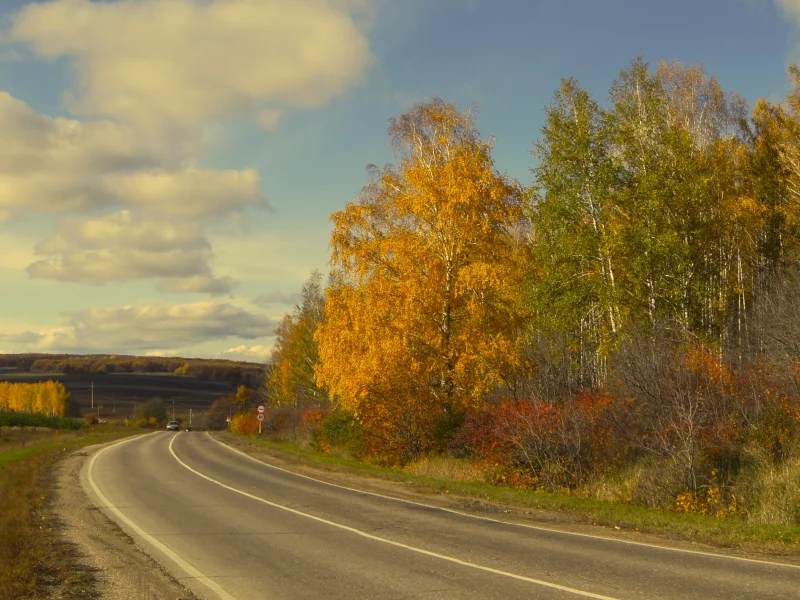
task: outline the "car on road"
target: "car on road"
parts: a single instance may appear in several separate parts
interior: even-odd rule
[[[177,420],[172,420],[167,423],[166,430],[169,431],[179,431],[180,428],[179,423]]]

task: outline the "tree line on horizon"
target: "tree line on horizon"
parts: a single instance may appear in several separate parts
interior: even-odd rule
[[[165,373],[189,377],[203,381],[225,381],[235,385],[245,385],[256,388],[264,376],[264,365],[221,359],[216,359],[119,355],[30,354],[0,354],[0,364],[6,369],[35,374],[92,375],[105,375],[113,373]]]
[[[307,428],[351,429],[362,455],[385,463],[408,464],[432,454],[466,458],[484,466],[487,477],[497,483],[549,490],[580,490],[636,503],[800,524],[800,270],[800,70],[790,67],[791,90],[781,104],[760,99],[752,109],[699,66],[665,61],[654,67],[637,58],[620,72],[602,103],[573,79],[564,80],[546,110],[544,125],[534,147],[533,183],[526,187],[497,171],[490,142],[478,133],[472,113],[435,97],[390,120],[388,134],[398,162],[368,169],[368,182],[357,199],[333,215],[331,270],[326,286],[317,272],[305,284],[301,303],[280,322],[265,390],[276,414],[291,406]]]

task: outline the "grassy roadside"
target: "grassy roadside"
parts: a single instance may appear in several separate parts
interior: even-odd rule
[[[478,482],[469,482],[412,474],[396,468],[386,468],[343,457],[321,453],[289,444],[239,436],[227,433],[216,434],[223,441],[236,441],[241,450],[260,449],[287,461],[329,471],[335,471],[402,482],[410,485],[414,491],[430,494],[445,494],[465,499],[464,505],[474,500],[501,509],[514,509],[537,521],[562,522],[566,520],[587,525],[607,526],[616,529],[653,534],[666,540],[679,540],[710,545],[718,548],[735,549],[750,553],[800,557],[800,528],[778,525],[753,525],[734,518],[719,518],[703,515],[653,509],[622,503],[577,496],[498,487]]]
[[[0,431],[0,599],[14,599],[47,597],[40,594],[41,583],[73,576],[66,567],[63,549],[56,540],[58,525],[46,509],[53,465],[67,448],[81,447],[126,437],[136,432],[115,427],[105,427],[93,430],[62,432],[35,430]]]

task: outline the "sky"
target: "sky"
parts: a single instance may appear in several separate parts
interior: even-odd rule
[[[639,55],[653,65],[664,59],[698,64],[753,105],[760,96],[779,102],[787,91],[786,67],[800,59],[800,0],[53,0],[38,2],[0,0],[0,353],[36,352],[156,355],[266,361],[278,320],[296,304],[302,285],[313,270],[328,271],[330,215],[355,199],[366,180],[366,166],[394,162],[386,134],[387,121],[433,95],[477,111],[480,134],[496,138],[493,155],[497,169],[525,185],[531,184],[532,149],[543,123],[545,110],[562,78],[574,77],[602,103],[617,74]]]

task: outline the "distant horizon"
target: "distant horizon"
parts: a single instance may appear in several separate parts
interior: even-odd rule
[[[124,359],[171,359],[191,361],[216,361],[259,366],[264,367],[266,363],[261,363],[250,361],[210,357],[212,358],[169,355],[142,355],[103,353],[71,353],[49,352],[20,352],[16,353],[0,353],[0,360],[4,360],[8,357],[22,357],[27,356],[50,357],[100,358],[105,358],[112,360],[123,358]],[[0,365],[0,369],[9,369],[10,367]],[[148,374],[169,374],[156,372]],[[105,373],[109,375],[116,373]]]

